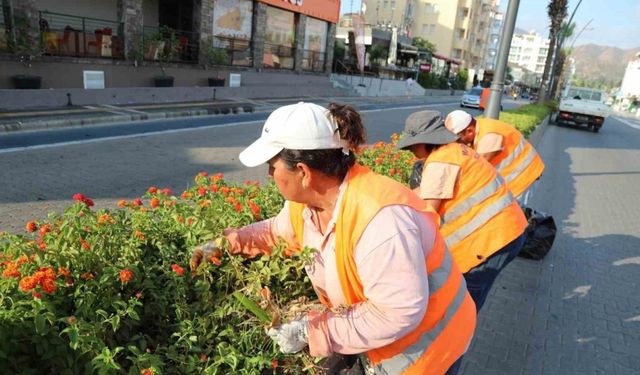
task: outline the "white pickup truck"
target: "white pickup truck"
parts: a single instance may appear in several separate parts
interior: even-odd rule
[[[574,87],[569,87],[565,95],[560,101],[559,108],[554,120],[557,125],[569,124],[582,125],[588,126],[592,131],[597,133],[600,129],[609,113],[609,108],[605,103],[605,93],[601,90],[588,88]]]

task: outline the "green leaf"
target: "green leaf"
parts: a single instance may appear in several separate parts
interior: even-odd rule
[[[267,324],[271,323],[272,320],[268,313],[253,301],[246,297],[238,291],[231,293],[245,308],[256,316],[260,320]]]
[[[35,316],[35,324],[36,332],[42,335],[43,335],[47,332],[45,332],[46,328],[46,322],[44,316],[40,314],[39,314]]]

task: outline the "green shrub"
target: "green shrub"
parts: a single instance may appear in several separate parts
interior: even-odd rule
[[[536,126],[543,121],[546,116],[549,115],[550,111],[549,107],[545,105],[531,104],[527,104],[516,109],[508,110],[500,112],[499,119],[512,125],[518,129],[525,137],[532,133]]]

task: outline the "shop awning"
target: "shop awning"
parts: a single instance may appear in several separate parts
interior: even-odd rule
[[[417,55],[418,53],[418,47],[417,47],[403,43],[398,42],[398,51],[401,53],[408,54],[412,54]]]

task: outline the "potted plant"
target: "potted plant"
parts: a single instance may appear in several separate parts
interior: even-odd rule
[[[215,76],[208,78],[208,85],[216,87],[225,87],[225,77],[218,74],[218,69],[217,69],[219,65],[227,64],[229,56],[227,50],[223,48],[215,47],[213,38],[207,38],[203,44],[204,58],[204,68],[206,69],[211,66],[216,67],[215,72]]]
[[[174,77],[167,75],[163,64],[170,62],[177,56],[179,43],[174,30],[166,26],[163,26],[153,39],[155,40],[158,46],[162,46],[158,54],[158,59],[161,71],[161,75],[157,75],[153,77],[154,81],[156,87],[172,87],[174,83]]]
[[[16,15],[14,19],[16,32],[12,48],[14,52],[19,56],[20,63],[26,68],[31,68],[34,57],[40,54],[39,48],[39,44],[31,32],[29,19],[21,15]],[[25,73],[12,76],[13,85],[15,89],[40,89],[42,77],[37,75]]]

